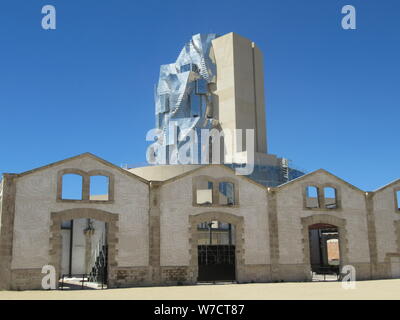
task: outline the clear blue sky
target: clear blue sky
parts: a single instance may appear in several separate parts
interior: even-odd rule
[[[294,164],[308,172],[323,168],[365,190],[373,190],[400,177],[399,163],[400,73],[400,0],[315,0],[203,1],[59,0],[2,0],[0,11],[0,95],[1,125],[0,172],[21,172],[88,151],[118,165],[124,163],[135,164],[145,162],[146,132],[154,126],[153,86],[158,80],[159,65],[174,62],[184,43],[194,34],[211,32],[222,34],[234,31],[255,41],[264,54],[269,152],[294,160]],[[54,32],[41,29],[41,7],[48,3],[57,8],[57,28]],[[341,8],[348,3],[357,8],[357,30],[342,30],[341,25]]]

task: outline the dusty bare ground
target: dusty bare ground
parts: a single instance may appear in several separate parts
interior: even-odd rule
[[[356,289],[343,289],[340,282],[281,283],[253,284],[196,285],[190,286],[154,287],[99,290],[57,291],[0,291],[0,300],[23,299],[34,299],[57,300],[70,299],[74,300],[85,299],[115,299],[134,300],[138,299],[149,300],[173,300],[178,299],[183,300],[202,299],[227,299],[258,299],[303,299],[301,300],[317,299],[400,299],[400,279],[393,280],[361,281],[356,283]]]

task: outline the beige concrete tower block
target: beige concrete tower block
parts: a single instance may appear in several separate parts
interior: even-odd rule
[[[266,129],[265,116],[263,61],[262,54],[253,42],[234,33],[230,33],[213,40],[213,46],[217,68],[217,89],[215,92],[217,102],[214,115],[220,122],[222,129],[255,129],[255,152],[267,153]],[[236,147],[236,151],[246,149],[237,148],[237,142],[234,138],[233,147]],[[245,139],[241,142],[245,145]]]

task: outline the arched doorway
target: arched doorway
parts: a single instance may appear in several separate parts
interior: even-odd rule
[[[307,279],[312,280],[338,280],[340,272],[342,266],[348,264],[346,223],[344,219],[329,215],[321,214],[319,215],[313,215],[302,219],[304,251],[304,263],[307,268]]]
[[[112,273],[111,268],[116,266],[116,259],[117,227],[118,215],[116,214],[96,209],[84,208],[80,208],[51,213],[50,258],[50,264],[54,266],[56,270],[57,279],[60,279],[62,275],[68,275],[72,277],[78,277],[77,270],[80,272],[79,276],[93,282],[102,281],[102,284],[110,285],[109,280]],[[73,239],[77,239],[76,235],[81,237],[83,250],[75,250],[75,260],[72,259]],[[93,238],[96,228],[98,229],[97,236]],[[77,231],[73,233],[74,224]]]
[[[309,235],[310,257],[310,263],[313,276],[313,280],[337,280],[337,276],[339,275],[340,261],[339,231],[337,226],[329,224],[318,223],[309,226]]]
[[[240,281],[243,268],[243,217],[239,217],[231,214],[230,213],[205,213],[192,216],[189,217],[191,229],[190,232],[191,236],[190,240],[191,244],[191,265],[193,272],[193,282],[197,282],[236,281]]]

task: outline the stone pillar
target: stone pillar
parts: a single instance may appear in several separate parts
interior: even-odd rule
[[[378,272],[378,264],[377,247],[376,230],[375,226],[374,207],[373,199],[374,193],[372,192],[366,192],[365,197],[367,216],[367,220],[368,240],[370,256],[370,266],[371,278],[373,279],[377,278]]]
[[[161,282],[160,254],[160,189],[161,183],[152,181],[149,186],[149,208],[150,206],[149,215],[149,258],[150,274],[152,283],[156,284]]]
[[[278,220],[277,209],[276,190],[272,189],[273,188],[268,188],[267,193],[268,220],[268,227],[270,243],[270,252],[271,274],[271,280],[276,281],[280,280],[279,265],[279,241]]]
[[[89,200],[90,198],[90,176],[86,175],[83,176],[82,194],[82,199],[85,200]]]
[[[12,251],[13,242],[14,222],[15,209],[16,187],[16,181],[17,175],[13,174],[3,174],[3,193],[1,207],[1,218],[0,241],[0,290],[9,290],[11,287],[11,273]]]

